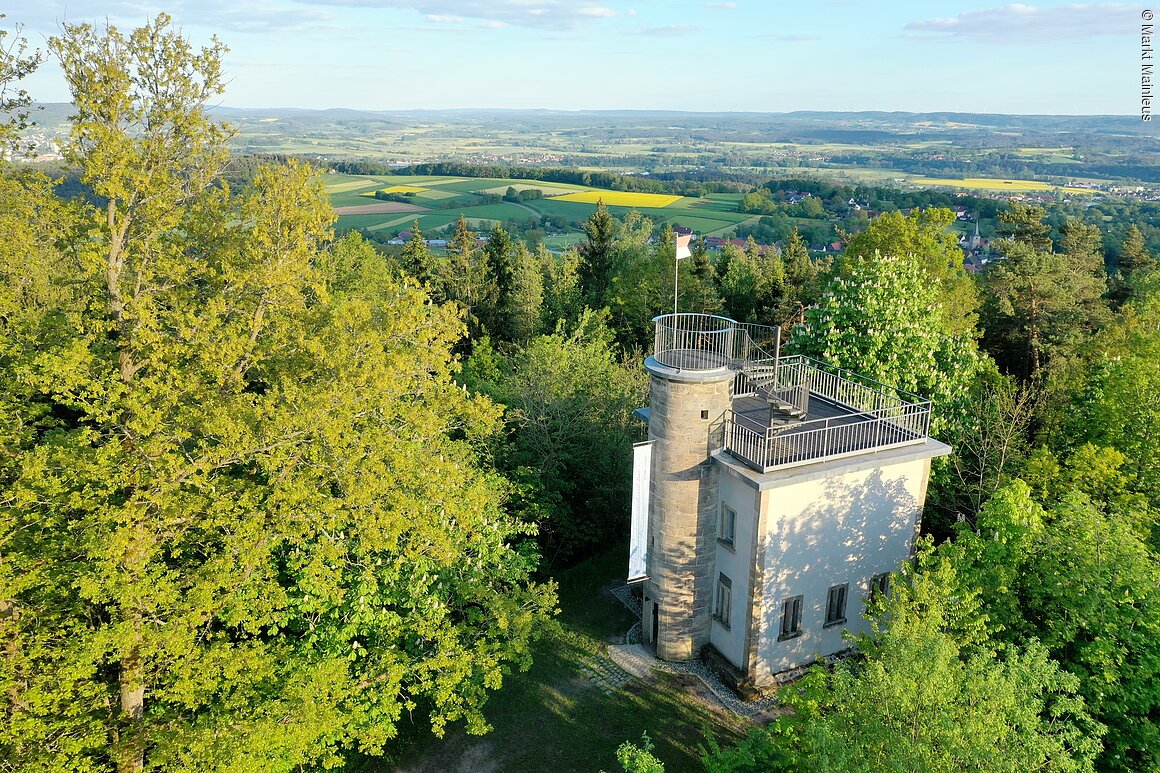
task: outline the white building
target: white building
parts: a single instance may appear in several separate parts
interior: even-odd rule
[[[949,447],[929,437],[930,401],[801,356],[779,357],[776,343],[761,347],[775,330],[708,315],[681,314],[656,317],[655,353],[644,362],[650,376],[650,405],[638,412],[649,424],[649,442],[638,447],[634,495],[634,576],[643,580],[642,640],[654,644],[659,658],[670,660],[707,659],[723,669],[727,680],[743,688],[768,686],[776,674],[849,647],[841,632],[868,630],[864,616],[866,597],[912,554],[921,519],[932,458],[950,453]]]

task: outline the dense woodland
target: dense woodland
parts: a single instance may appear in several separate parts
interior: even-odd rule
[[[673,234],[632,213],[620,220],[599,206],[577,251],[560,257],[494,228],[482,247],[462,219],[444,254],[430,252],[418,231],[398,254],[387,254],[353,234],[335,237],[332,212],[311,169],[291,160],[262,164],[231,186],[225,129],[204,108],[223,88],[220,44],[196,51],[161,18],[130,34],[69,25],[49,45],[72,89],[76,110],[67,156],[89,195],[65,198],[34,168],[9,164],[0,176],[0,543],[0,770],[304,770],[390,750],[404,714],[485,733],[482,705],[554,627],[554,572],[620,540],[626,530],[631,444],[644,430],[629,415],[648,398],[640,363],[651,344],[652,317],[672,304]],[[835,257],[819,262],[792,228],[782,250],[698,248],[680,267],[679,308],[786,327],[786,346],[934,400],[934,434],[956,450],[934,470],[921,547],[875,610],[873,634],[851,643],[858,655],[778,693],[791,710],[738,745],[705,745],[707,771],[1160,771],[1160,270],[1140,228],[1113,215],[1106,227],[1016,202],[996,210],[1002,258],[978,278],[966,275],[947,208],[887,211],[872,220]],[[0,49],[4,143],[15,143],[27,97],[18,82],[41,58],[9,33]],[[661,770],[646,741],[621,747],[625,770]]]

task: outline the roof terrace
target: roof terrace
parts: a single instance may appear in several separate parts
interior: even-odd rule
[[[702,314],[672,314],[656,317],[654,359],[663,365],[684,371],[710,371],[725,368],[735,371],[732,404],[724,420],[724,450],[754,470],[763,472],[923,442],[928,438],[931,401],[840,368],[800,355],[780,356],[780,329],[737,322],[724,317]]]

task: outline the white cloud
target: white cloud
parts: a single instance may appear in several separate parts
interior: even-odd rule
[[[484,29],[502,29],[510,26],[504,22],[495,20],[483,21],[479,26]]]
[[[453,16],[485,22],[498,21],[509,25],[545,29],[572,29],[600,19],[616,16],[616,12],[608,7],[575,0],[292,0],[299,4],[318,7],[346,7],[412,10],[425,15]]]
[[[312,29],[333,26],[339,8],[413,11],[419,19],[458,19],[477,23],[500,22],[506,25],[554,30],[570,30],[600,23],[604,19],[621,15],[616,7],[602,4],[602,0],[166,0],[165,8],[173,17],[177,26],[199,26],[217,31],[268,32]],[[91,22],[103,25],[106,19],[123,29],[139,26],[152,16],[143,0],[42,0],[16,4],[27,6],[15,12],[9,11],[7,23],[23,22],[28,30],[53,34],[61,22]]]
[[[197,26],[210,28],[219,33],[226,31],[268,33],[330,27],[334,16],[330,9],[286,0],[169,0],[163,8],[174,18],[174,27]],[[66,2],[44,2],[28,3],[17,12],[8,11],[7,23],[24,23],[28,29],[50,34],[58,33],[61,24],[77,24],[85,22],[101,27],[107,22],[125,31],[142,25],[156,15],[151,7],[136,0],[70,0]]]
[[[434,23],[451,23],[456,24],[461,23],[464,21],[463,17],[439,14],[427,14],[425,17],[427,21]]]
[[[694,26],[686,24],[675,24],[663,26],[641,28],[632,34],[654,37],[677,37],[686,35],[696,31],[698,28]]]
[[[1018,41],[1031,43],[1083,39],[1106,35],[1129,35],[1138,21],[1139,7],[1123,3],[1075,4],[1044,8],[1017,3],[974,11],[965,11],[953,17],[914,21],[905,25],[904,30],[924,36],[955,37],[1008,42]]]

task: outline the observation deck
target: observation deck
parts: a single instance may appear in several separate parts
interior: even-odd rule
[[[731,406],[724,415],[723,450],[750,468],[761,473],[924,442],[928,439],[931,401],[851,372],[802,355],[780,356],[780,328],[740,323],[722,316],[686,313],[656,316],[653,361],[685,379],[697,380],[699,374],[719,378],[722,370],[732,371]]]

